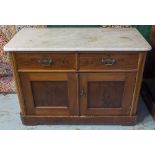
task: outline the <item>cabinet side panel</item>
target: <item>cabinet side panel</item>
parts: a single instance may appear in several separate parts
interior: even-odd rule
[[[139,55],[138,70],[136,78],[136,81],[134,91],[132,103],[130,113],[130,115],[134,115],[136,114],[138,101],[140,94],[141,85],[143,77],[144,66],[145,64],[146,54],[148,53],[144,52],[140,52]]]
[[[16,91],[18,96],[20,107],[21,114],[25,115],[26,113],[26,108],[24,103],[24,99],[22,91],[20,79],[17,71],[16,62],[14,55],[14,53],[12,52],[9,53],[9,57],[13,70],[13,76],[15,81],[16,87]]]

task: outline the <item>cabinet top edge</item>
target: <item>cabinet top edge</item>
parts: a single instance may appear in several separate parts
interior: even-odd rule
[[[10,52],[11,51],[27,51],[31,52],[40,51],[74,51],[78,52],[79,51],[96,51],[100,52],[105,51],[149,51],[152,49],[150,45],[149,44],[139,32],[136,28],[24,28],[15,35],[4,47],[4,51]]]

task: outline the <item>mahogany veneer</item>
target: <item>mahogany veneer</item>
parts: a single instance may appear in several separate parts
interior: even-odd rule
[[[128,53],[124,54],[123,52],[110,52],[106,53],[102,52],[104,53],[96,53],[90,54],[92,53],[87,54],[83,54],[83,53],[79,55],[79,68],[81,71],[84,70],[90,70],[88,69],[95,70],[114,70],[126,70],[137,69],[138,65],[139,54],[137,53]],[[116,62],[114,62],[114,65],[103,65],[102,61],[109,58],[113,58]]]
[[[39,54],[33,53],[32,52],[30,56],[28,53],[21,53],[23,54],[18,53],[18,55],[16,52],[15,57],[17,64],[17,68],[20,69],[27,69],[36,70],[40,69],[47,70],[75,70],[76,66],[76,58],[75,54],[69,54],[71,53],[65,54],[66,53],[61,53],[61,55],[57,53],[37,53]],[[43,64],[44,62],[41,63],[40,61],[49,61],[47,60],[51,61],[50,64],[51,65],[45,64]]]
[[[136,123],[136,115],[137,103],[142,79],[143,69],[146,55],[145,51],[139,52],[73,52],[16,52],[9,52],[13,67],[16,84],[20,102],[21,112],[21,116],[23,123],[28,125],[57,123],[88,124],[122,124],[130,125]]]

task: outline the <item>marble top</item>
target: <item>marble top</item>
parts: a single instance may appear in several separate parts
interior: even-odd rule
[[[27,28],[23,29],[14,36],[4,48],[5,51],[34,51],[38,52],[39,51],[147,51],[151,50],[151,47],[148,43],[138,31],[136,28]]]

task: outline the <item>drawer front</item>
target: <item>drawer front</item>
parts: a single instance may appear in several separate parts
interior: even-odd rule
[[[45,70],[75,70],[76,68],[76,59],[75,54],[69,53],[62,53],[58,54],[54,53],[16,53],[15,56],[16,61],[18,70],[19,69],[27,69],[34,70],[38,69]]]
[[[139,54],[137,53],[96,53],[82,54],[81,52],[79,59],[79,70],[129,70],[136,69],[138,68],[138,64]]]

